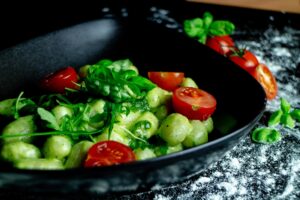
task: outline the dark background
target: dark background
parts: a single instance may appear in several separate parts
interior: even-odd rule
[[[136,18],[141,18],[141,16],[145,16],[148,11],[149,7],[156,6],[162,7],[172,11],[179,21],[182,19],[194,16],[189,16],[189,13],[201,13],[204,11],[209,9],[216,17],[231,18],[234,23],[241,24],[247,19],[248,24],[254,23],[259,29],[259,26],[265,26],[268,22],[269,18],[266,17],[265,11],[255,10],[255,16],[252,9],[239,9],[227,7],[215,6],[217,5],[212,6],[204,4],[200,7],[195,7],[187,6],[187,3],[183,0],[101,0],[99,1],[79,1],[81,2],[72,1],[72,3],[58,3],[51,1],[41,1],[33,3],[29,1],[23,2],[13,1],[9,1],[5,3],[0,3],[0,50],[12,46],[29,39],[69,26],[83,22],[99,18],[103,15],[102,8],[107,6],[112,8],[112,12],[117,13],[121,13],[121,8],[127,7],[129,11],[129,16]],[[272,12],[267,12],[271,14],[274,13],[274,19],[280,19],[276,22],[278,27],[288,25],[299,28],[300,26],[299,19],[299,15],[293,14],[287,14]],[[220,9],[225,11],[220,13]],[[231,16],[240,16],[237,18]],[[182,13],[185,13],[183,17]]]

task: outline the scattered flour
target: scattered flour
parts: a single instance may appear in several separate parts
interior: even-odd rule
[[[238,169],[240,169],[241,165],[238,159],[236,158],[232,158],[231,163],[231,167]]]
[[[228,182],[222,182],[217,185],[218,189],[222,189],[223,188],[225,189],[228,196],[230,196],[234,195],[237,191],[237,190],[236,186]]]

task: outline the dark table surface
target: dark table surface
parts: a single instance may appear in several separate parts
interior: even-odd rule
[[[277,126],[283,137],[280,142],[270,145],[254,144],[247,134],[236,146],[217,162],[212,164],[206,169],[191,176],[188,180],[181,183],[166,186],[156,185],[147,192],[137,193],[129,195],[111,195],[103,197],[94,197],[101,199],[155,199],[159,200],[168,199],[290,199],[300,199],[300,137],[299,122],[293,129]],[[201,17],[204,11],[209,11],[218,19],[224,19],[232,21],[236,26],[236,30],[232,36],[239,47],[246,47],[256,55],[261,63],[265,63],[276,77],[279,91],[275,100],[268,102],[265,113],[257,126],[265,126],[270,114],[279,108],[281,97],[287,99],[293,108],[300,108],[300,15],[246,9],[242,9],[195,3],[187,3],[181,7],[176,7],[176,4],[170,5],[153,5],[149,7],[148,19],[172,29],[182,32],[182,20],[197,17]],[[97,9],[96,3],[93,10],[87,4],[79,9],[80,5],[74,9],[56,8],[56,15],[49,11],[37,10],[33,9],[29,10],[19,8],[15,10],[22,18],[17,18],[10,20],[10,16],[17,13],[8,11],[14,7],[9,7],[1,15],[2,28],[0,40],[0,48],[3,49],[29,39],[60,28],[96,18],[98,13],[109,14],[109,8]],[[5,193],[0,191],[0,199],[64,199],[68,197],[52,196],[40,196],[32,194]],[[120,8],[120,15],[126,15],[126,10]],[[39,17],[47,23],[39,22],[35,17]],[[29,17],[28,12],[35,12],[33,17]],[[72,199],[83,198],[73,196]]]

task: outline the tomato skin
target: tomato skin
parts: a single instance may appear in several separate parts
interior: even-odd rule
[[[161,88],[169,91],[173,91],[175,89],[179,87],[179,86],[182,82],[184,78],[184,73],[182,72],[148,72],[148,77],[152,82],[156,84]]]
[[[229,56],[229,59],[242,68],[248,72],[251,73],[255,70],[256,67],[259,63],[255,55],[251,52],[247,50],[235,50],[235,52]]]
[[[217,105],[216,99],[210,94],[203,90],[197,88],[187,87],[181,87],[176,89],[173,93],[172,101],[174,110],[179,113],[184,115],[189,119],[201,120],[205,120],[209,118],[214,112],[216,108],[216,103]]]
[[[274,99],[277,95],[278,91],[278,88],[276,80],[272,73],[267,66],[263,64],[259,64],[256,68],[251,74],[261,85],[263,88],[266,94],[267,99],[270,100]]]
[[[57,71],[53,73],[49,74],[42,79],[40,83],[41,84],[41,88],[47,91],[55,93],[63,93],[65,92],[65,88],[76,89],[78,89],[78,86],[74,83],[77,83],[79,79],[76,71],[74,68],[69,66],[69,67],[64,68]]]
[[[232,51],[235,45],[232,38],[228,35],[223,35],[225,36],[217,36],[209,37],[206,42],[206,45],[214,50],[219,53],[223,55],[227,55],[227,56],[232,53]]]
[[[133,151],[127,146],[121,143],[115,141],[109,140],[111,141],[105,141],[99,142],[93,145],[89,150],[84,165],[86,167],[92,167],[107,166],[134,161],[135,161],[135,155]]]

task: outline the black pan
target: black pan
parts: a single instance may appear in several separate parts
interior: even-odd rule
[[[120,192],[124,193],[145,190],[156,184],[166,184],[182,181],[200,170],[205,169],[209,164],[218,160],[230,149],[238,143],[239,139],[250,131],[261,117],[266,103],[264,91],[258,83],[246,72],[236,66],[225,58],[175,30],[169,29],[148,20],[134,20],[130,18],[111,15],[93,21],[89,21],[38,37],[0,52],[0,69],[2,75],[0,79],[0,99],[16,96],[22,89],[28,94],[33,94],[37,89],[37,82],[41,77],[62,67],[71,65],[77,68],[88,63],[93,63],[103,58],[118,59],[130,58],[133,63],[138,67],[144,76],[148,70],[183,71],[195,80],[201,88],[211,93],[216,97],[218,104],[214,119],[216,123],[215,131],[210,135],[210,142],[200,146],[162,157],[115,166],[90,169],[80,169],[61,171],[53,171],[17,170],[0,167],[0,185],[1,189],[48,193],[49,192],[73,193],[80,192],[103,194]],[[227,135],[221,134],[225,123],[226,116],[232,116],[237,122]]]

